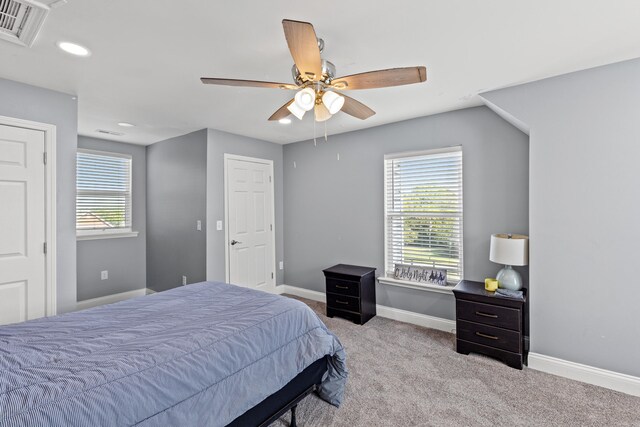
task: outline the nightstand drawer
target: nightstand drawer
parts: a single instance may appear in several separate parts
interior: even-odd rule
[[[459,299],[457,302],[457,314],[458,318],[478,323],[509,329],[520,332],[522,323],[520,310],[475,302]]]
[[[336,309],[352,311],[356,312],[360,312],[360,302],[359,298],[328,293],[326,294],[327,300],[327,307]]]
[[[522,338],[520,333],[500,328],[459,320],[457,324],[456,334],[458,339],[476,343],[517,353],[521,353]]]
[[[360,314],[354,312],[327,307],[327,316],[331,318],[337,316],[347,320],[349,320],[357,324],[362,324],[362,318]]]
[[[360,295],[360,282],[342,280],[333,278],[326,278],[326,292],[329,293],[359,297]]]

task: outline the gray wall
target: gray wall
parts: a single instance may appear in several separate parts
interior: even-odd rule
[[[215,224],[218,219],[224,221],[224,154],[233,154],[270,160],[274,160],[275,217],[276,263],[283,260],[284,255],[283,230],[283,182],[282,163],[283,149],[282,145],[272,143],[215,130],[209,128],[208,133],[207,188],[207,221],[208,225],[207,240],[207,280],[225,281],[225,232],[216,230]],[[276,269],[276,284],[282,284],[284,278],[283,271]]]
[[[80,136],[78,136],[78,147],[82,148],[127,154],[132,155],[132,230],[139,232],[138,236],[134,237],[88,240],[78,240],[77,245],[77,297],[78,301],[145,288],[146,284],[146,147],[142,146]],[[100,272],[104,270],[108,270],[110,277],[106,280],[101,280]]]
[[[500,266],[489,261],[490,234],[498,232],[528,233],[528,137],[483,106],[396,123],[329,137],[328,143],[320,142],[315,148],[312,141],[284,145],[285,239],[286,258],[284,283],[317,291],[324,291],[324,280],[321,270],[337,263],[347,263],[376,267],[378,276],[384,272],[383,154],[459,145],[463,145],[464,213],[464,273],[466,279],[477,280],[495,276]],[[378,304],[454,320],[454,296],[378,284],[376,290]]]
[[[638,195],[640,147],[640,60],[633,60],[482,94],[492,104],[528,126],[530,130],[530,261],[531,351],[640,377],[640,341],[638,337],[640,288],[637,276],[640,206]]]
[[[181,285],[183,275],[187,276],[187,283],[194,283],[204,281],[206,276],[206,189],[207,163],[207,130],[202,130],[147,146],[147,287],[157,291],[162,291]],[[202,230],[198,231],[196,227],[197,220],[202,220]]]
[[[74,96],[7,80],[0,78],[0,115],[55,125],[57,133],[56,138],[57,170],[56,174],[57,188],[57,207],[56,211],[57,239],[57,263],[56,268],[57,290],[57,312],[62,313],[74,310],[76,306],[76,242],[75,219],[75,182],[77,135],[77,103]]]

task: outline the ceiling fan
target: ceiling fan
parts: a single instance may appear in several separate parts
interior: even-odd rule
[[[363,120],[375,114],[373,110],[360,102],[341,93],[338,91],[379,88],[426,82],[426,68],[422,66],[389,69],[367,72],[341,77],[335,77],[335,65],[321,57],[325,41],[317,38],[313,25],[309,23],[285,19],[282,22],[287,43],[294,61],[292,69],[294,84],[234,79],[202,77],[201,81],[206,84],[286,89],[298,91],[295,96],[270,116],[268,120],[273,121],[283,119],[292,114],[301,120],[305,113],[313,109],[315,121],[325,121],[340,111]]]

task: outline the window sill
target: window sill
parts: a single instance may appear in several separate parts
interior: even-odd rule
[[[79,241],[90,240],[109,239],[118,238],[137,237],[140,233],[136,231],[125,231],[123,232],[103,232],[87,234],[77,234],[76,238],[78,242]]]
[[[443,286],[424,283],[420,283],[400,280],[392,278],[386,277],[377,277],[380,284],[396,286],[424,291],[452,295],[452,291],[454,287],[454,285]]]

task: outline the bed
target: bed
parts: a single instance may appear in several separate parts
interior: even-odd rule
[[[330,404],[340,406],[347,377],[344,350],[339,341],[307,305],[292,299],[218,282],[204,282],[92,309],[0,327],[0,427],[28,426],[227,426],[267,425],[313,391]]]

